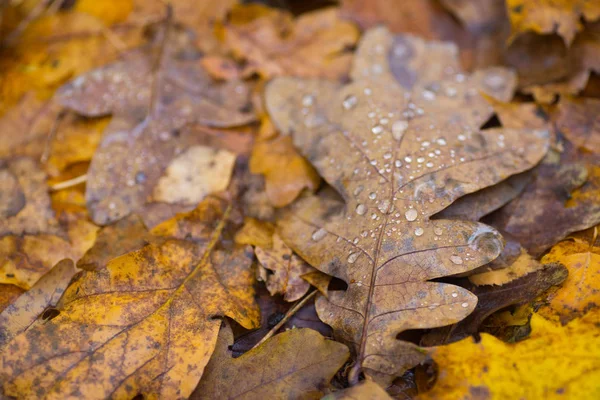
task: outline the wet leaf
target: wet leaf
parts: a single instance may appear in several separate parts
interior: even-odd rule
[[[280,137],[269,140],[260,141],[255,144],[252,153],[249,166],[251,173],[265,175],[266,193],[271,203],[277,207],[282,207],[291,203],[300,193],[305,188],[315,191],[318,187],[320,182],[320,177],[308,161],[297,152],[293,145],[290,137]]]
[[[221,331],[214,356],[207,366],[205,375],[191,398],[196,399],[254,399],[279,398],[320,399],[333,376],[349,357],[349,351],[345,345],[324,338],[318,333],[310,329],[292,329],[271,338],[262,345],[235,359],[231,357],[227,346],[233,343],[233,336],[229,327],[225,327]]]
[[[320,197],[307,197],[295,203],[278,222],[281,236],[301,257],[320,270],[343,280],[349,285],[347,291],[330,291],[329,300],[321,296],[316,303],[320,318],[335,329],[337,338],[352,344],[357,353],[357,364],[350,376],[350,382],[356,383],[360,369],[378,381],[386,382],[422,360],[424,356],[415,345],[395,339],[404,330],[437,327],[457,322],[473,311],[476,297],[460,287],[427,280],[470,271],[496,258],[502,249],[502,239],[494,229],[475,222],[428,219],[459,197],[491,185],[535,165],[546,152],[547,140],[545,132],[504,129],[478,130],[491,115],[492,109],[479,94],[480,89],[504,100],[511,95],[513,77],[508,71],[496,68],[467,76],[458,70],[455,46],[422,40],[408,36],[392,36],[386,29],[375,29],[366,33],[357,52],[352,71],[353,83],[344,86],[331,82],[278,78],[267,87],[267,107],[277,127],[284,133],[293,134],[294,143],[345,201],[345,208],[337,201]]]
[[[98,224],[106,224],[136,212],[143,216],[148,197],[169,164],[186,149],[196,144],[202,144],[203,138],[182,129],[186,124],[199,123],[211,126],[231,126],[242,125],[255,119],[253,113],[244,111],[248,104],[248,88],[239,82],[220,84],[212,81],[201,66],[201,55],[193,45],[191,35],[171,25],[168,19],[159,31],[153,45],[133,51],[125,56],[123,60],[79,77],[61,88],[57,94],[61,104],[88,117],[102,116],[112,113],[113,117],[104,134],[100,147],[94,156],[88,174],[86,198],[92,218]]]
[[[542,258],[542,262],[558,262],[566,266],[569,271],[569,276],[561,288],[550,297],[548,307],[544,310],[544,314],[550,316],[558,316],[563,324],[584,314],[590,310],[597,308],[600,303],[600,290],[598,284],[600,277],[600,248],[590,243],[581,243],[568,240],[557,244]]]
[[[222,236],[227,228],[230,209],[223,201],[208,197],[194,212],[180,215],[153,229],[156,240],[142,248],[109,261],[106,267],[95,271],[85,271],[68,288],[57,306],[58,315],[47,322],[16,336],[7,344],[0,367],[0,375],[6,395],[22,397],[68,397],[72,396],[130,398],[138,394],[168,398],[188,397],[195,387],[214,348],[221,322],[217,317],[229,316],[247,328],[256,327],[259,319],[258,311],[253,299],[251,263],[253,256],[248,247],[222,248]]]
[[[547,34],[555,32],[561,35],[567,45],[571,44],[574,38],[576,33],[582,29],[581,19],[592,21],[600,18],[600,4],[594,1],[586,0],[506,0],[506,4],[513,31],[513,37],[527,31],[532,31],[542,34]]]
[[[508,344],[485,333],[481,334],[481,341],[477,343],[470,337],[459,342],[433,349],[431,355],[440,368],[436,383],[432,391],[419,395],[417,399],[512,398],[535,399],[589,398],[600,395],[600,337],[597,329],[593,327],[599,317],[597,313],[589,316],[584,320],[575,320],[565,326],[558,326],[534,313],[531,321],[532,333],[529,338],[514,344]]]
[[[477,296],[479,302],[473,312],[463,320],[454,325],[436,329],[426,334],[419,344],[426,346],[440,345],[457,341],[471,335],[475,334],[479,331],[484,320],[497,311],[512,305],[526,304],[530,302],[553,286],[561,284],[567,277],[568,273],[566,268],[557,264],[549,264],[510,280],[504,281],[501,285],[493,284],[486,284],[482,286],[464,281],[457,282]]]
[[[393,399],[380,386],[372,381],[366,380],[357,385],[328,395],[322,398],[324,400],[333,400],[337,399],[342,400],[359,400],[363,399],[376,400],[384,400]]]
[[[351,23],[340,19],[338,9],[332,8],[304,14],[295,19],[286,11],[267,8],[256,4],[236,6],[229,15],[229,21],[224,24],[224,37],[225,43],[237,58],[243,60],[246,64],[242,73],[246,76],[257,73],[266,78],[283,75],[307,77],[322,77],[337,79],[347,75],[352,54],[347,50],[356,44],[359,34],[358,29]]]

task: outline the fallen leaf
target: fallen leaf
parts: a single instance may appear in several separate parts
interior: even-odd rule
[[[323,274],[319,271],[315,271],[314,268],[292,252],[292,251],[277,234],[273,235],[272,248],[265,248],[257,246],[255,249],[256,256],[263,268],[270,271],[272,273],[264,273],[264,278],[267,288],[272,295],[279,294],[284,295],[284,300],[291,302],[298,300],[306,294],[310,287],[310,283],[303,278],[304,274],[315,273]],[[326,290],[327,284],[324,285]]]
[[[512,305],[526,304],[532,301],[553,286],[559,285],[566,279],[568,274],[567,269],[558,264],[545,265],[534,271],[503,282],[500,286],[496,284],[488,284],[482,286],[464,281],[456,282],[476,295],[478,299],[478,304],[472,313],[463,320],[451,326],[435,329],[424,335],[419,344],[425,346],[440,345],[457,341],[471,335],[475,335],[481,328],[482,323],[490,316],[497,311]]]
[[[290,137],[280,137],[255,143],[249,163],[249,168],[252,173],[265,175],[266,192],[271,204],[277,207],[282,207],[291,203],[305,188],[314,191],[319,187],[320,177],[308,161],[299,154],[295,148]]]
[[[364,399],[373,400],[385,400],[392,399],[382,387],[372,381],[366,380],[355,386],[324,396],[321,400],[366,400]]]
[[[485,333],[481,334],[481,340],[477,343],[470,337],[459,342],[432,349],[432,356],[439,368],[437,380],[433,390],[419,395],[418,400],[434,399],[499,398],[539,399],[592,398],[600,395],[600,335],[597,329],[591,329],[600,317],[597,313],[582,320],[578,319],[565,326],[558,326],[534,313],[531,321],[532,333],[529,338],[514,344],[508,344]]]
[[[254,218],[249,217],[245,219],[244,226],[236,233],[235,238],[236,243],[252,245],[262,247],[271,247],[273,243],[274,226],[270,223],[260,221]]]
[[[65,289],[77,271],[72,261],[68,259],[64,259],[59,262],[49,271],[36,282],[28,291],[24,293],[0,313],[0,348],[18,334],[30,328],[42,314],[45,310],[51,309],[57,304]]]
[[[123,60],[79,77],[61,88],[57,95],[61,104],[89,118],[112,113],[113,117],[105,132],[101,143],[92,160],[88,174],[86,198],[92,219],[101,226],[136,212],[143,216],[148,197],[165,169],[183,150],[201,142],[203,138],[181,129],[187,124],[196,123],[218,127],[242,125],[254,120],[254,113],[244,111],[248,103],[248,88],[240,82],[218,84],[212,81],[200,65],[201,55],[193,45],[191,34],[174,27],[168,19],[161,27],[152,46],[132,51]]]
[[[333,376],[349,357],[349,351],[345,345],[324,338],[318,333],[310,329],[292,329],[271,338],[257,348],[252,350],[237,358],[233,359],[227,347],[233,343],[233,336],[230,328],[227,326],[221,330],[214,356],[206,367],[206,373],[190,399],[263,399],[284,398],[319,399],[327,388]]]
[[[441,4],[455,15],[467,28],[470,32],[483,33],[501,29],[506,17],[506,10],[504,0],[441,0]]]
[[[5,284],[0,284],[0,313],[7,307],[15,301],[19,296],[25,292],[25,290],[15,285]]]
[[[582,98],[584,99],[562,98],[558,104],[555,118],[557,129],[566,136],[568,140],[578,147],[593,152],[600,152],[600,100],[596,99]]]
[[[566,237],[569,233],[585,229],[600,223],[600,205],[597,201],[600,191],[600,168],[595,166],[595,156],[587,157],[579,153],[568,143],[562,143],[566,148],[562,154],[552,149],[543,161],[536,169],[534,179],[529,183],[521,194],[497,212],[484,219],[493,226],[511,234],[532,256],[537,257],[555,243]]]
[[[555,32],[561,35],[567,45],[571,44],[577,32],[582,29],[582,25],[581,20],[593,21],[600,18],[600,4],[594,1],[586,0],[506,0],[506,4],[513,32],[512,38],[526,31],[532,31],[542,34],[549,34]]]
[[[87,398],[134,397],[138,394],[166,398],[186,398],[192,393],[214,348],[221,322],[217,317],[230,316],[246,328],[255,328],[260,316],[253,299],[251,263],[253,256],[248,247],[221,248],[230,213],[230,206],[214,198],[207,198],[191,213],[181,215],[153,229],[154,236],[163,236],[140,249],[111,260],[105,268],[94,271],[84,271],[68,288],[57,306],[58,315],[48,321],[14,337],[7,345],[0,366],[0,377],[6,395],[21,397],[57,397],[83,396]]]
[[[475,222],[428,219],[459,197],[491,185],[534,166],[545,154],[547,147],[546,132],[500,129],[478,130],[493,112],[479,93],[479,89],[505,100],[512,94],[513,77],[508,71],[496,68],[469,76],[459,72],[455,45],[430,42],[408,36],[392,36],[386,29],[378,28],[366,33],[357,52],[352,71],[353,83],[343,86],[333,82],[278,78],[268,85],[266,95],[267,107],[276,126],[285,134],[293,134],[294,143],[345,201],[346,209],[337,201],[308,196],[297,202],[278,220],[279,234],[292,249],[320,271],[344,280],[348,285],[347,291],[333,291],[316,301],[319,317],[334,328],[338,339],[352,344],[357,353],[357,362],[349,378],[355,384],[361,370],[378,382],[386,383],[424,359],[417,346],[395,339],[401,331],[449,325],[462,319],[475,308],[476,297],[460,287],[428,280],[472,270],[496,258],[502,249],[502,239],[494,229]]]
[[[568,322],[580,316],[593,309],[597,308],[600,303],[600,290],[597,282],[600,278],[600,248],[591,243],[580,243],[567,240],[556,244],[542,259],[542,263],[557,262],[566,266],[569,271],[569,276],[560,290],[556,291],[549,299],[548,305],[543,310],[544,315],[551,316],[557,316],[563,324]]]
[[[338,9],[332,8],[310,12],[302,15],[295,19],[286,11],[268,8],[257,4],[235,6],[223,26],[225,45],[229,47],[235,56],[246,63],[243,73],[246,77],[256,72],[265,78],[283,75],[307,77],[322,77],[337,79],[347,75],[352,54],[347,50],[356,44],[359,34],[358,29],[351,23],[340,19]]]
[[[176,203],[194,205],[198,203],[206,196],[226,189],[229,183],[235,162],[236,156],[228,150],[212,148],[204,146],[193,146],[173,159],[154,187],[153,198],[157,202]]]

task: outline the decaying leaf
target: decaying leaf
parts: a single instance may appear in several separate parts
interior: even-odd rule
[[[307,160],[301,156],[293,146],[291,138],[279,136],[273,139],[257,142],[253,149],[249,166],[252,173],[265,175],[266,193],[271,203],[277,207],[282,207],[291,203],[305,188],[314,191],[319,187],[320,177]]]
[[[576,33],[582,29],[581,18],[592,22],[600,17],[600,3],[593,0],[506,0],[507,8],[513,31],[513,37],[527,31],[533,31],[542,34],[547,34],[555,32],[561,35],[568,46],[574,39]]]
[[[557,127],[567,138],[571,142],[576,146],[585,150],[600,153],[600,100],[588,98],[579,99],[567,98],[562,98],[558,105],[555,118]]]
[[[459,342],[433,349],[432,356],[439,367],[438,377],[433,390],[418,396],[418,400],[435,399],[497,399],[509,398],[532,399],[558,399],[571,398],[576,399],[595,398],[600,396],[600,334],[594,326],[600,316],[596,313],[587,316],[582,320],[575,320],[565,326],[556,325],[534,313],[531,321],[532,333],[529,338],[514,344],[508,344],[490,335],[483,333],[480,341],[476,343],[472,338],[467,338]]]
[[[569,275],[562,288],[550,296],[548,308],[544,310],[546,315],[557,315],[563,324],[591,310],[597,308],[600,303],[600,286],[598,282],[600,278],[600,248],[591,243],[581,243],[567,240],[557,244],[542,258],[542,262],[559,262],[566,266],[569,271]]]
[[[5,309],[0,314],[0,348],[16,335],[30,328],[42,313],[46,310],[51,311],[51,307],[56,305],[64,292],[65,289],[77,271],[72,261],[68,259],[65,259],[56,264],[52,269],[39,279],[33,287],[23,294]]]
[[[168,18],[152,45],[128,53],[123,60],[81,76],[59,89],[58,98],[63,105],[85,116],[94,117],[112,113],[113,117],[105,132],[100,146],[93,158],[88,175],[86,198],[92,218],[96,223],[103,225],[124,217],[133,212],[144,214],[144,208],[154,187],[165,170],[175,157],[191,146],[202,143],[203,138],[183,129],[185,124],[198,123],[211,126],[234,126],[244,124],[254,119],[253,113],[244,110],[248,105],[248,88],[239,82],[214,83],[201,67],[201,53],[193,46],[191,34],[174,28]]]
[[[207,198],[191,213],[179,215],[154,229],[155,240],[140,249],[111,260],[105,267],[95,271],[85,271],[68,287],[56,308],[59,314],[44,324],[38,325],[16,336],[7,344],[0,365],[0,376],[5,394],[9,396],[59,398],[78,396],[89,398],[131,398],[138,394],[166,398],[186,398],[192,393],[214,348],[221,322],[217,317],[228,315],[246,328],[254,328],[260,319],[253,298],[253,276],[250,266],[253,256],[248,247],[221,247],[229,242],[222,239],[228,225],[230,206],[214,198]]]
[[[271,399],[282,398],[319,399],[327,388],[333,376],[349,357],[348,348],[344,345],[324,338],[317,332],[310,329],[292,329],[271,338],[260,346],[237,358],[232,358],[228,346],[233,343],[233,335],[230,328],[227,326],[222,329],[217,342],[217,350],[207,366],[203,378],[191,398],[196,399]]]
[[[366,400],[364,399],[373,400],[391,400],[391,398],[382,387],[372,381],[366,380],[358,385],[330,394],[322,398],[322,400]]]
[[[300,256],[318,269],[345,281],[348,285],[346,292],[334,291],[316,301],[319,317],[334,328],[339,339],[352,344],[357,354],[357,362],[349,379],[356,384],[361,369],[376,381],[387,382],[422,360],[424,356],[415,345],[395,339],[404,330],[442,326],[458,322],[473,310],[477,299],[469,292],[456,286],[427,280],[472,270],[496,258],[502,249],[502,239],[494,229],[475,222],[428,219],[459,197],[491,185],[534,166],[546,154],[547,132],[503,129],[478,130],[492,114],[492,109],[478,92],[483,91],[505,101],[510,97],[514,83],[513,75],[501,68],[479,71],[469,77],[459,71],[455,45],[424,41],[410,36],[393,36],[384,28],[366,32],[358,49],[351,74],[354,83],[343,85],[325,81],[278,78],[267,87],[266,98],[268,110],[281,132],[293,135],[294,143],[345,201],[345,208],[337,201],[320,197],[307,197],[295,203],[278,222],[281,236]]]
[[[498,228],[511,234],[532,256],[537,257],[556,242],[566,237],[569,233],[585,229],[600,223],[600,205],[597,200],[600,195],[600,168],[595,165],[597,156],[580,154],[568,143],[562,143],[566,147],[562,155],[554,150],[550,151],[535,172],[535,176],[522,193],[486,221]]]
[[[566,268],[557,264],[549,264],[529,273],[498,285],[486,285],[482,286],[469,283],[464,280],[457,282],[477,296],[479,302],[473,312],[463,320],[454,325],[435,329],[425,335],[421,340],[420,344],[424,346],[439,345],[454,342],[477,333],[485,319],[495,312],[512,305],[525,304],[532,301],[551,287],[561,284],[567,277],[568,273]]]
[[[295,20],[287,11],[272,9],[257,4],[234,6],[223,28],[225,43],[235,55],[246,63],[242,74],[246,76],[257,73],[266,78],[283,75],[307,77],[322,77],[337,79],[347,75],[352,54],[348,50],[356,44],[359,34],[358,29],[351,23],[340,19],[338,9],[332,8],[316,11],[302,15]]]

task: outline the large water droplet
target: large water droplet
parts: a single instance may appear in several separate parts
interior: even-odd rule
[[[434,231],[434,234],[439,236],[443,234],[443,232],[442,228],[438,227],[435,227],[433,231]]]
[[[360,254],[359,252],[355,252],[350,254],[347,259],[347,262],[351,264],[355,263]]]
[[[456,255],[452,255],[450,258],[450,261],[455,264],[459,265],[463,264],[463,260],[460,256]]]
[[[405,212],[405,217],[408,221],[412,221],[416,220],[418,216],[418,212],[414,209],[410,209]]]
[[[358,215],[364,215],[366,213],[367,209],[367,207],[363,204],[358,204],[355,210]]]
[[[323,228],[320,228],[312,234],[312,240],[316,241],[320,241],[322,239],[327,235],[327,231]]]
[[[358,195],[364,190],[364,186],[362,185],[360,185],[356,187],[353,193],[355,197],[356,196]]]
[[[369,195],[369,198],[372,200],[376,199],[377,195],[375,192],[371,192]]]
[[[415,229],[414,234],[417,236],[421,236],[425,233],[424,232],[423,228],[419,227]]]

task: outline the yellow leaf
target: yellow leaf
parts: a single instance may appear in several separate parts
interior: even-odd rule
[[[75,396],[88,399],[113,398],[132,398],[139,394],[152,398],[187,398],[196,386],[214,349],[221,322],[217,317],[229,316],[248,329],[258,327],[259,310],[254,302],[253,275],[250,267],[253,256],[248,247],[221,248],[221,236],[227,227],[230,210],[223,201],[210,197],[190,213],[180,215],[156,228],[152,242],[137,250],[111,260],[104,268],[83,272],[68,288],[57,306],[58,315],[46,323],[38,325],[16,336],[6,344],[0,364],[0,380],[6,395],[27,398],[62,399]]]
[[[557,244],[540,260],[544,263],[558,262],[564,264],[570,273],[561,288],[550,297],[549,305],[539,311],[549,315],[556,315],[564,322],[568,321],[585,313],[592,308],[597,308],[600,303],[600,247],[568,240]]]
[[[530,337],[514,344],[508,344],[490,335],[483,333],[479,344],[470,338],[432,350],[432,356],[439,368],[438,378],[433,389],[419,396],[418,400],[442,399],[446,400],[471,399],[519,399],[526,400],[549,399],[592,399],[600,397],[600,332],[596,325],[600,315],[596,312],[588,314],[584,319],[575,320],[565,326],[555,325],[537,314],[533,315],[531,322],[532,333]]]
[[[542,34],[548,34],[556,32],[562,36],[567,45],[571,44],[574,38],[576,33],[582,29],[581,19],[592,21],[600,17],[600,2],[593,0],[506,0],[507,7],[512,28],[512,34],[511,41],[516,36],[527,31],[532,31]]]
[[[281,136],[271,140],[257,142],[253,149],[249,166],[252,173],[265,175],[267,196],[273,205],[277,207],[282,207],[292,202],[304,188],[314,191],[319,187],[320,177],[308,161],[299,154],[292,144],[292,138],[288,136]]]

